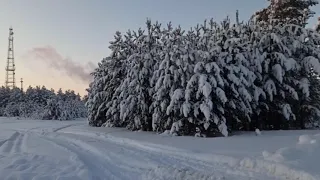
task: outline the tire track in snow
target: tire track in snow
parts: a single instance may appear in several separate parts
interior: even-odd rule
[[[120,168],[133,172],[142,172],[138,169],[143,170],[150,169],[150,167],[157,167],[160,161],[164,165],[171,165],[176,162],[175,159],[170,158],[163,156],[160,158],[151,153],[147,152],[138,151],[135,149],[131,149],[124,146],[119,145],[112,143],[107,143],[102,141],[98,141],[94,138],[83,136],[77,136],[82,138],[81,139],[77,138],[73,138],[62,136],[64,140],[70,142],[68,143],[73,143],[87,151],[87,152],[95,154],[101,157],[106,159],[106,161],[110,161],[115,162],[114,166],[118,166]],[[93,142],[96,142],[95,146],[92,145]],[[88,138],[84,141],[83,138]],[[144,160],[146,162],[140,162]],[[68,134],[71,135],[73,134]]]
[[[247,171],[241,170],[231,167],[225,165],[221,163],[211,163],[192,158],[192,156],[187,157],[175,154],[171,154],[164,150],[160,148],[156,150],[151,147],[147,148],[146,146],[140,147],[127,143],[119,141],[119,139],[115,141],[107,138],[108,137],[102,138],[97,136],[93,137],[88,134],[84,135],[78,134],[64,133],[60,133],[63,139],[71,142],[78,143],[80,138],[81,143],[84,147],[88,147],[93,148],[87,143],[83,142],[83,139],[87,138],[92,139],[98,139],[102,142],[97,143],[103,144],[107,144],[106,149],[100,154],[106,153],[111,151],[115,152],[119,152],[119,150],[109,150],[110,146],[114,146],[118,148],[118,149],[122,148],[123,154],[113,154],[110,156],[114,157],[118,156],[120,158],[127,160],[127,164],[128,162],[128,157],[135,157],[135,161],[139,160],[142,164],[144,163],[148,163],[150,164],[149,168],[143,168],[145,173],[152,171],[154,169],[158,169],[158,167],[171,167],[174,169],[187,169],[204,174],[214,171],[215,177],[219,176],[221,178],[225,176],[229,177],[225,179],[241,179],[246,180],[249,178],[258,180],[261,175],[266,180],[265,173]],[[74,138],[66,137],[68,135],[72,135],[76,137]],[[271,177],[268,179],[276,179],[275,177]],[[126,160],[122,162],[122,163],[126,163]],[[135,167],[139,167],[139,163],[138,165]]]
[[[57,132],[63,129],[69,128],[70,127],[82,125],[83,124],[69,124],[71,125],[66,125],[55,129],[54,128],[52,132]]]
[[[244,171],[233,167],[234,166],[227,166],[226,164],[218,162],[209,162],[197,159],[194,158],[191,154],[184,156],[178,153],[174,154],[169,153],[164,150],[158,149],[153,149],[149,147],[132,146],[128,144],[128,146],[132,149],[143,151],[145,153],[149,153],[154,155],[152,156],[164,157],[167,159],[173,159],[178,163],[173,163],[168,166],[160,166],[160,170],[162,167],[166,168],[171,167],[169,168],[173,170],[170,172],[179,171],[183,171],[187,170],[195,172],[201,173],[205,176],[210,172],[213,172],[214,177],[211,179],[221,179],[247,180],[248,178],[251,180],[260,180],[260,177],[264,177],[264,180],[270,179],[275,180],[277,177],[267,177],[266,174],[259,172]],[[173,174],[174,178],[175,176],[179,176],[179,173]],[[154,178],[157,179],[161,179],[164,177]],[[159,166],[155,170],[159,170]],[[169,172],[162,172],[167,174]]]
[[[167,157],[171,157],[176,159],[180,159],[183,161],[188,161],[189,164],[193,163],[198,164],[196,170],[200,171],[205,167],[211,167],[211,169],[224,169],[225,173],[233,175],[245,176],[253,178],[260,177],[260,176],[266,179],[266,175],[271,179],[286,179],[309,180],[317,180],[313,176],[305,172],[293,169],[282,164],[278,164],[263,160],[258,159],[246,158],[240,159],[232,157],[220,155],[196,153],[185,151],[184,150],[146,142],[142,142],[125,138],[115,137],[111,135],[95,133],[95,138],[103,140],[107,143],[112,143],[121,144],[127,146],[131,149],[139,149],[143,151],[150,152],[154,154],[163,155]],[[75,132],[76,135],[81,135],[81,133]],[[85,136],[89,136],[94,137],[86,133]]]
[[[198,163],[192,163],[188,161],[183,160],[170,157],[164,155],[151,153],[152,152],[143,151],[129,147],[108,142],[98,142],[97,146],[93,146],[88,143],[84,142],[83,139],[88,137],[81,137],[80,140],[77,138],[72,138],[64,136],[60,136],[64,141],[68,141],[68,143],[73,143],[80,147],[84,149],[89,153],[95,154],[101,158],[101,159],[105,158],[105,161],[110,161],[112,162],[111,166],[116,166],[116,171],[126,171],[126,174],[136,174],[138,179],[139,179],[142,173],[147,172],[160,166],[167,167],[172,167],[172,165],[189,168],[194,168],[196,167],[201,169],[212,170],[212,167],[203,167]],[[89,137],[89,138],[87,142],[93,142],[93,138]],[[103,147],[98,148],[96,147],[100,145],[108,145]],[[133,179],[130,175],[127,179]]]
[[[72,159],[77,163],[81,162],[86,168],[87,171],[88,169],[88,179],[101,180],[107,180],[111,179],[116,180],[130,180],[133,179],[129,176],[120,172],[115,171],[113,167],[117,164],[106,160],[106,158],[104,158],[93,153],[89,153],[84,149],[74,143],[60,139],[56,138],[58,137],[39,136],[40,138],[48,141],[66,151],[69,152],[74,155]]]
[[[78,154],[66,147],[64,144],[58,143],[55,141],[51,139],[43,137],[40,135],[38,135],[38,139],[39,138],[45,141],[46,141],[52,145],[67,152],[71,154],[70,159],[70,160],[74,162],[74,164],[77,164],[78,166],[76,171],[80,171],[82,170],[84,171],[89,169],[88,165],[86,164],[85,163]],[[89,172],[87,173],[89,179],[90,174],[93,174]],[[93,176],[95,175],[91,175],[91,178],[95,177]],[[100,180],[100,178],[97,178],[97,180]],[[85,172],[84,174],[86,174]]]
[[[7,139],[0,141],[0,148],[1,150],[2,146],[10,139]]]
[[[21,147],[22,152],[26,152],[28,148],[27,144],[29,136],[29,133],[24,133],[24,135],[22,139],[22,142],[20,147]]]
[[[0,148],[0,152],[5,153],[12,153],[14,148],[15,147],[17,142],[19,139],[20,136],[21,138],[21,134],[18,132],[14,132],[13,135],[10,136],[7,140],[3,141],[3,142]]]
[[[16,153],[22,153],[26,151],[27,147],[26,143],[28,136],[28,134],[16,131],[7,139],[0,142],[0,152],[13,154]]]
[[[50,149],[57,150],[60,152],[65,153],[69,156],[69,153],[56,148],[52,146],[51,142],[42,139],[35,135],[31,132],[24,134],[20,132],[19,135],[15,135],[15,137],[10,137],[8,141],[13,140],[11,148],[7,148],[6,153],[3,153],[1,158],[2,164],[1,179],[46,179],[50,180],[63,178],[62,179],[68,178],[73,179],[80,179],[87,174],[77,168],[81,162],[74,163],[67,158],[56,158]],[[43,151],[43,147],[48,147],[46,148]],[[5,143],[4,147],[8,145]],[[19,177],[15,175],[18,173]],[[45,175],[47,172],[48,176]],[[30,146],[26,146],[30,144],[31,142]],[[82,179],[86,180],[87,178]]]
[[[25,133],[19,133],[19,135],[16,140],[15,140],[12,148],[10,152],[11,154],[16,153],[21,153],[22,151],[22,145],[25,138]]]
[[[219,155],[209,154],[201,154],[188,152],[183,150],[150,143],[145,142],[141,142],[134,140],[123,138],[114,137],[111,135],[103,135],[106,139],[113,142],[118,143],[128,144],[130,146],[142,149],[159,153],[164,153],[170,156],[190,159],[192,161],[196,161],[201,162],[207,164],[212,164],[212,167],[219,167],[224,166],[229,172],[227,173],[235,174],[243,172],[243,173],[247,172],[247,174],[254,174],[255,179],[259,175],[267,175],[271,177],[279,179],[283,179],[308,180],[316,180],[318,179],[305,172],[293,169],[282,164],[273,163],[268,161],[257,159],[251,158],[247,158],[239,159],[231,157]]]
[[[0,147],[9,140],[7,139],[0,141]]]

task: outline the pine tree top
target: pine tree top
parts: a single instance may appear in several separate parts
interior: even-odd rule
[[[276,23],[290,23],[299,25],[304,26],[307,24],[308,19],[314,15],[315,13],[309,9],[312,7],[318,4],[318,0],[267,0],[270,1],[270,5],[268,7],[261,10],[257,12],[254,16],[255,20],[258,22],[265,22],[273,24]]]

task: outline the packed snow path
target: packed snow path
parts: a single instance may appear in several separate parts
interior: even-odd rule
[[[221,142],[217,141],[216,146],[220,146],[221,152],[218,147],[216,153],[210,153],[210,149],[204,146],[202,152],[193,147],[201,144],[205,144],[203,139],[186,137],[182,139],[185,143],[178,144],[182,141],[176,137],[154,135],[142,132],[129,132],[123,129],[92,128],[87,126],[85,121],[47,121],[21,120],[0,118],[0,178],[6,180],[22,179],[27,180],[48,180],[52,179],[67,180],[105,180],[138,180],[142,179],[169,180],[191,179],[198,180],[261,180],[282,179],[309,180],[318,179],[317,174],[309,173],[304,170],[299,170],[297,166],[290,166],[273,160],[280,160],[276,153],[265,151],[261,152],[259,159],[253,151],[251,157],[245,154],[239,145],[239,151],[234,150],[235,145],[230,144],[230,149],[221,147]],[[305,144],[309,142],[318,143],[314,140],[308,139],[309,136],[302,136],[300,143]],[[213,144],[216,140],[208,139]],[[213,152],[214,145],[209,145]],[[249,136],[245,139],[255,138],[253,136]],[[231,153],[232,149],[239,154]],[[170,142],[177,145],[171,147]],[[231,140],[227,139],[225,143]]]

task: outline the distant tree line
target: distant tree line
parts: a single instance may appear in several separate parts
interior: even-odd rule
[[[116,32],[114,39],[110,44],[111,54],[100,62],[97,69],[92,73],[94,80],[90,85],[86,106],[88,110],[88,121],[91,126],[126,127],[132,130],[141,130],[161,132],[182,135],[209,136],[228,136],[230,132],[238,130],[271,129],[303,129],[309,127],[318,127],[320,114],[320,85],[319,81],[320,65],[320,35],[317,29],[309,29],[305,27],[309,18],[314,14],[309,8],[317,4],[317,1],[289,0],[285,1],[271,1],[269,6],[253,15],[249,22],[245,23],[238,20],[233,25],[228,17],[220,23],[210,20],[197,25],[189,30],[184,30],[179,26],[174,28],[171,23],[164,26],[157,22],[146,21],[146,30],[129,31],[124,34]]]
[[[86,109],[84,105],[85,103],[79,94],[75,94],[75,91],[69,90],[64,92],[60,89],[56,94],[53,89],[49,90],[43,86],[41,88],[38,86],[34,88],[30,86],[25,92],[18,88],[13,88],[13,89],[2,87],[0,89],[0,116],[11,117],[22,117],[35,119],[50,120],[71,120],[71,119],[87,117],[87,113]]]

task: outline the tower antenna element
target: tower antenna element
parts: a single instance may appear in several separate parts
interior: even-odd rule
[[[6,76],[5,87],[10,88],[15,88],[15,71],[14,54],[14,48],[13,43],[14,37],[13,39],[14,32],[13,34],[13,29],[11,26],[9,29],[9,35],[8,42],[9,40],[8,47],[7,63],[6,70]]]
[[[21,91],[23,91],[23,79],[22,77],[20,81],[21,85]]]

